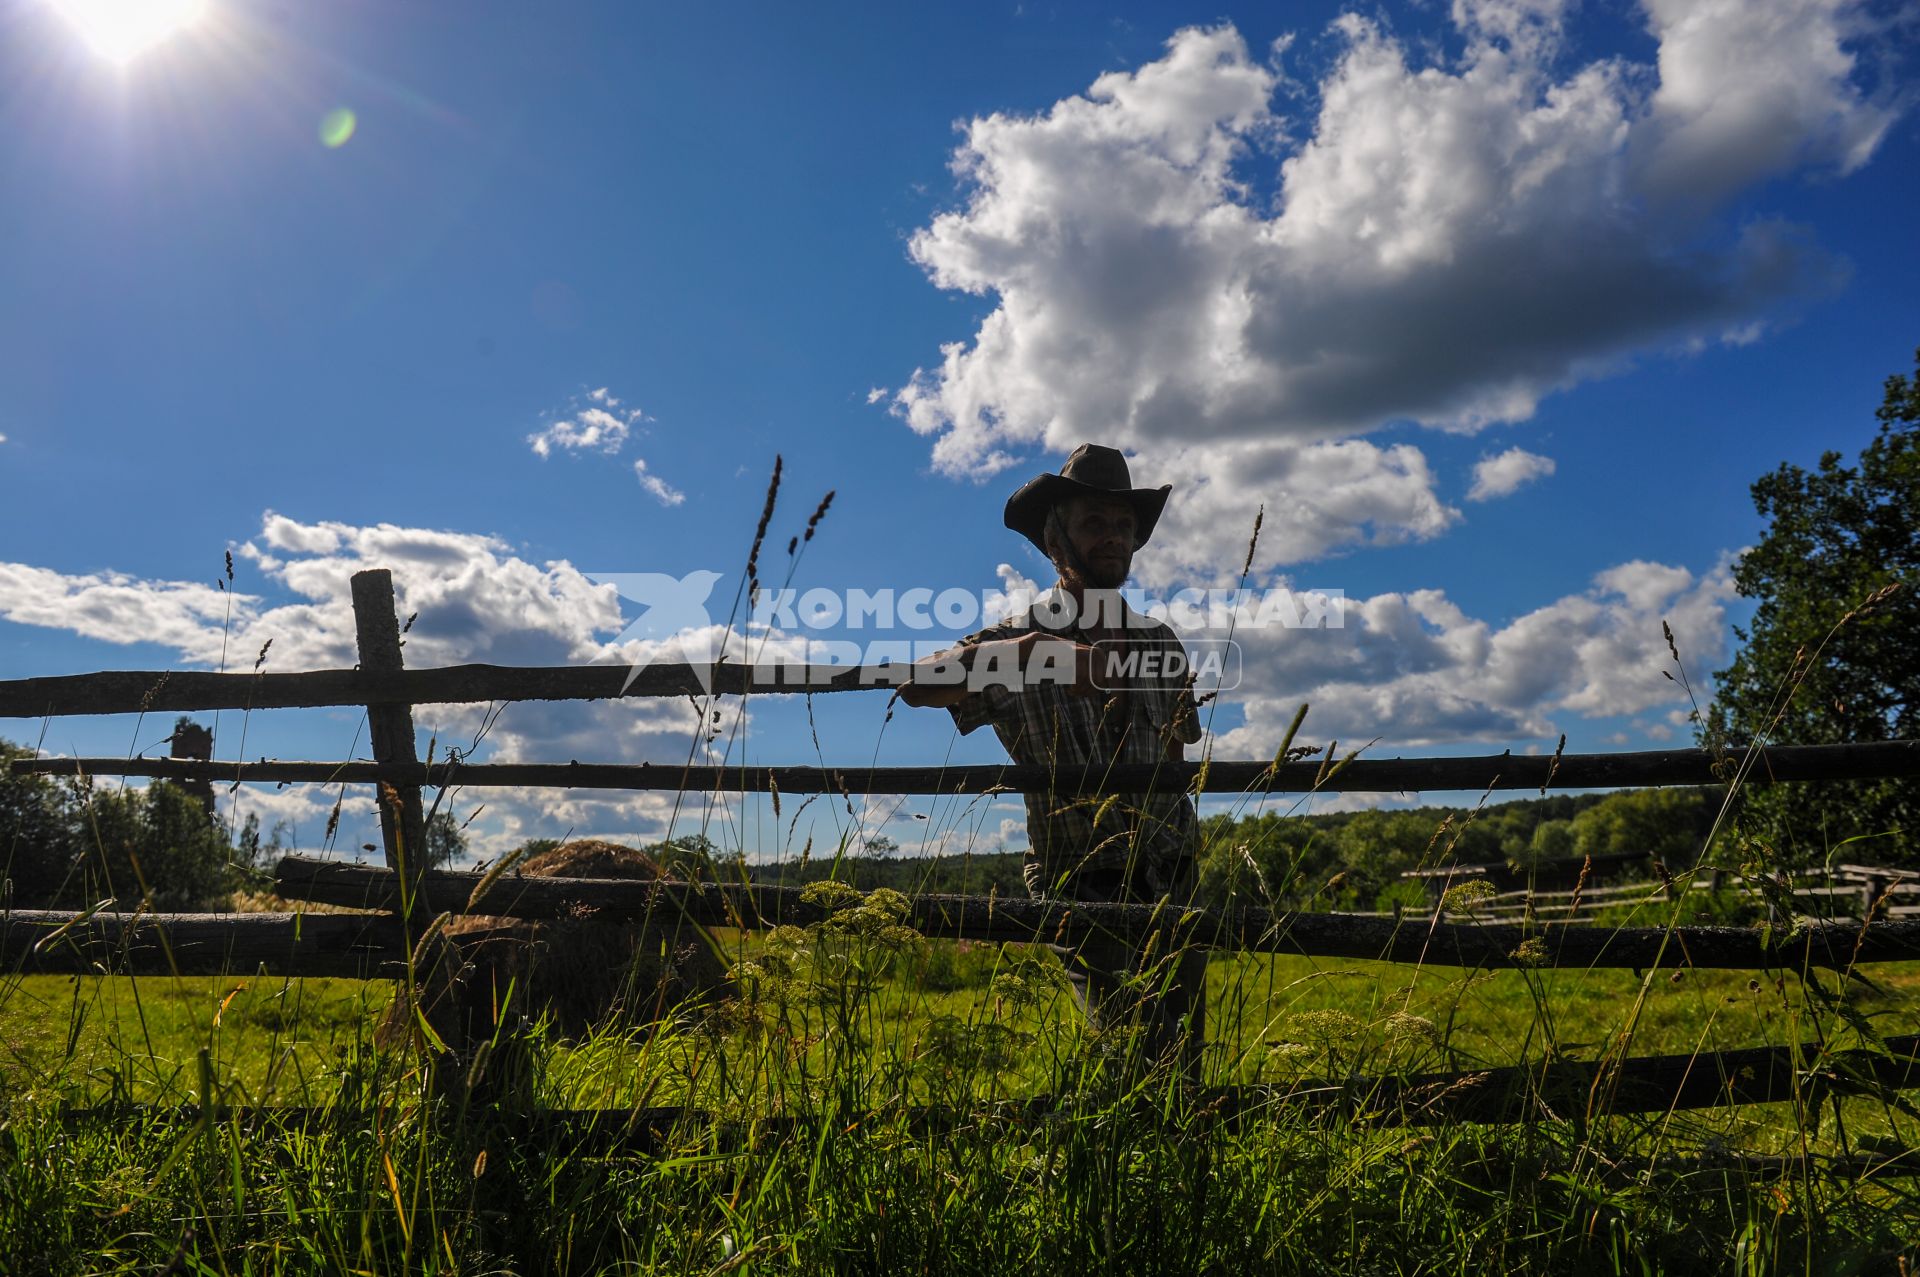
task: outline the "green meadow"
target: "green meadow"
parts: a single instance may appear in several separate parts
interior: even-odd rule
[[[1056,1272],[1075,1265],[1113,1272],[1894,1272],[1920,1255],[1920,1199],[1888,1159],[1920,1138],[1914,1112],[1898,1094],[1807,1089],[1799,1103],[1654,1114],[1560,1113],[1545,1103],[1506,1126],[1447,1121],[1422,1126],[1257,1100],[1227,1120],[1218,1102],[1134,1057],[1123,1035],[1089,1035],[1047,950],[925,941],[900,927],[848,925],[715,937],[732,966],[726,983],[661,1023],[608,1028],[577,1042],[503,1019],[486,1086],[453,1085],[431,1052],[373,1044],[393,983],[315,979],[16,977],[0,983],[0,1259],[4,1272]],[[1210,963],[1208,1083],[1262,1084],[1276,1098],[1303,1081],[1818,1041],[1862,1049],[1917,1022],[1920,963],[1878,967],[1863,979],[1717,971],[1485,971],[1225,954]],[[605,1138],[525,1118],[551,1109],[599,1110],[603,1135],[643,1108],[654,1122],[645,1138]]]

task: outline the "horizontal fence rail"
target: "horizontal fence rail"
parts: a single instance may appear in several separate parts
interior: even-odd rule
[[[1077,770],[1005,764],[895,767],[724,766],[660,764],[532,763],[500,764],[277,761],[221,762],[182,759],[70,758],[19,759],[10,764],[14,771],[58,775],[116,775],[224,782],[498,786],[713,792],[982,794],[1008,792],[1203,793],[1555,789],[1724,783],[1727,763],[1708,750],[1682,749],[1630,753],[1361,759],[1338,763],[1217,761],[1114,765]],[[1762,751],[1745,784],[1920,776],[1920,740],[1875,743],[1778,747]]]
[[[1421,1126],[1463,1121],[1494,1123],[1800,1101],[1810,1105],[1834,1095],[1920,1088],[1920,1036],[1885,1038],[1881,1050],[1831,1051],[1815,1043],[1596,1061],[1557,1060],[1548,1064],[1384,1077],[1310,1078],[1291,1083],[1200,1088],[1193,1096],[1194,1107],[1225,1124],[1286,1114],[1341,1114],[1391,1125]],[[861,1113],[759,1114],[745,1120],[681,1106],[658,1105],[623,1109],[557,1109],[526,1113],[501,1124],[519,1138],[562,1137],[571,1145],[599,1152],[649,1147],[667,1139],[676,1127],[709,1126],[721,1148],[788,1133],[825,1118],[843,1124],[875,1116]],[[363,1122],[367,1114],[350,1108],[250,1106],[223,1107],[113,1105],[67,1112],[68,1122],[151,1117],[186,1122],[207,1120],[313,1130]],[[1104,1120],[1104,1112],[1084,1113],[1069,1099],[1041,1095],[1030,1100],[990,1101],[963,1110],[931,1105],[890,1112],[925,1132],[997,1122],[1021,1126],[1080,1119]],[[1813,1160],[1733,1154],[1700,1163],[1768,1175],[1809,1168]],[[1904,1149],[1858,1160],[1859,1172],[1920,1173],[1920,1152]]]
[[[1182,941],[1225,949],[1474,968],[1557,967],[1641,969],[1657,966],[1750,970],[1848,967],[1855,963],[1920,959],[1920,922],[1824,925],[1785,935],[1728,927],[1633,928],[1609,931],[1438,922],[1426,917],[1379,918],[1345,914],[1275,913],[1256,908],[1176,911],[1155,906],[929,894],[909,898],[908,925],[935,938],[1073,945],[1092,933],[1139,935],[1172,928]],[[826,921],[832,910],[804,899],[802,889],[761,885],[593,880],[433,871],[422,876],[413,906],[416,918],[449,912],[527,919],[571,918],[584,905],[605,921],[683,920],[700,925],[756,928]],[[391,911],[400,907],[399,878],[392,870],[303,857],[285,857],[276,866],[276,892],[285,899]]]
[[[255,914],[76,913],[46,910],[15,910],[0,915],[0,962],[10,974],[222,975],[264,971],[271,975],[364,978],[403,976],[410,945],[401,919],[383,915]]]
[[[577,917],[584,907],[598,921],[753,928],[820,923],[833,911],[803,898],[803,889],[771,886],[530,877],[435,871],[425,874],[412,901],[412,927],[393,913],[400,905],[399,878],[392,870],[290,856],[278,863],[276,890],[284,899],[385,912],[358,914],[184,914],[16,910],[0,915],[0,966],[16,974],[241,975],[264,971],[272,975],[394,979],[405,973],[410,941],[440,912],[535,921]],[[1230,950],[1466,968],[1844,970],[1856,964],[1920,959],[1920,921],[1814,925],[1789,934],[1710,926],[1598,929],[1317,913],[1275,913],[1255,908],[1174,912],[1153,906],[939,895],[911,897],[905,922],[931,938],[1072,946],[1093,933],[1138,936],[1170,931],[1179,941]],[[463,944],[490,939],[494,931],[463,932]]]
[[[906,678],[908,666],[752,666],[721,663],[710,668],[659,662],[633,674],[627,665],[528,667],[472,664],[381,673],[352,669],[299,672],[219,673],[200,671],[112,671],[0,681],[0,718],[212,710],[612,699],[662,696],[824,693],[893,688]]]

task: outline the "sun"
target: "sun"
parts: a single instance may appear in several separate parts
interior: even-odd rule
[[[98,55],[117,64],[125,64],[173,34],[194,24],[204,15],[207,0],[46,0],[76,31]]]

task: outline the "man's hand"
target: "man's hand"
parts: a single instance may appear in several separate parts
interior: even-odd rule
[[[950,707],[976,691],[974,666],[987,661],[986,679],[1003,684],[1010,678],[1005,669],[1017,671],[1020,684],[1030,686],[1043,682],[1059,683],[1071,695],[1090,697],[1106,694],[1096,681],[1098,651],[1091,645],[1032,630],[1017,638],[1002,639],[951,649],[914,663],[899,692],[900,700],[912,707]]]
[[[901,701],[911,707],[927,707],[944,708],[959,704],[969,693],[966,680],[974,649],[961,646],[912,663],[907,669],[907,679],[899,688],[897,694]]]

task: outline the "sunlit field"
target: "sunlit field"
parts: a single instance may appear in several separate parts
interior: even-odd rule
[[[1630,1054],[1682,1054],[1825,1039],[1837,1049],[1914,1024],[1920,963],[1877,968],[1870,983],[1711,971],[1478,971],[1246,955],[1216,958],[1209,967],[1208,1083],[1255,1084],[1229,1112],[1216,1085],[1196,1093],[1131,1057],[1124,1039],[1089,1037],[1047,950],[922,940],[902,930],[826,926],[718,939],[732,965],[727,985],[658,1025],[631,1025],[563,1043],[536,1025],[500,1036],[482,1085],[446,1087],[425,1054],[373,1045],[393,984],[315,979],[26,977],[0,985],[5,1106],[0,1228],[7,1271],[141,1271],[193,1254],[200,1271],[981,1271],[1039,1271],[1088,1262],[1116,1271],[1474,1271],[1806,1270],[1886,1271],[1920,1244],[1920,1208],[1888,1157],[1917,1138],[1912,1113],[1890,1095],[1825,1098],[1809,1082],[1805,1103],[1610,1117],[1541,1106],[1503,1127],[1444,1120],[1415,1126],[1285,1100],[1304,1082],[1595,1057],[1630,1042]]]

